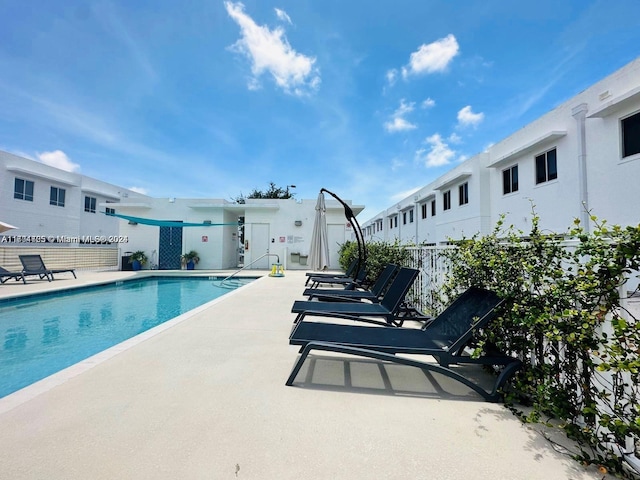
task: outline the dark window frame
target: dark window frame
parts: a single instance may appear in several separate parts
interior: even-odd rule
[[[557,150],[555,147],[535,157],[535,179],[536,185],[554,180],[556,180],[558,176],[557,171]]]
[[[461,206],[465,205],[469,203],[468,184],[468,182],[464,182],[466,183],[460,184],[458,189],[459,191],[459,206]]]
[[[620,120],[621,138],[621,143],[622,159],[640,154],[640,112],[628,116]]]
[[[49,204],[53,206],[61,207],[65,207],[66,193],[66,189],[60,187],[50,186],[50,199]]]
[[[88,195],[85,195],[85,200],[84,211],[86,212],[96,214],[97,199],[96,197],[92,197]]]
[[[503,183],[503,195],[505,195],[519,191],[518,174],[518,163],[502,171]]]
[[[34,195],[35,185],[34,181],[23,179],[16,177],[14,180],[14,199],[34,202]]]
[[[447,190],[446,192],[443,192],[443,211],[446,211],[451,209],[451,190]]]

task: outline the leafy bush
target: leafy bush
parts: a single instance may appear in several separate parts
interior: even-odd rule
[[[394,243],[382,242],[379,241],[366,243],[367,255],[366,265],[367,277],[367,281],[374,282],[385,267],[389,264],[393,264],[401,266],[406,265],[410,257],[409,251],[396,240]],[[346,270],[353,260],[358,259],[358,249],[357,242],[353,241],[347,241],[339,247],[340,264],[342,268]]]
[[[478,286],[492,289],[507,300],[500,316],[480,336],[477,347],[486,352],[495,349],[517,356],[524,362],[524,366],[514,380],[507,398],[531,405],[530,413],[517,412],[527,421],[537,421],[544,417],[560,419],[567,434],[578,441],[581,450],[575,457],[586,463],[594,462],[622,472],[621,459],[605,448],[611,443],[624,444],[627,436],[637,441],[640,435],[640,322],[621,308],[620,289],[630,275],[636,275],[640,265],[640,227],[609,227],[592,216],[595,227],[590,234],[577,221],[565,235],[543,234],[539,228],[539,219],[534,215],[531,232],[527,236],[511,227],[505,227],[502,217],[491,235],[461,240],[457,248],[444,252],[451,263],[451,274],[442,292],[445,297],[452,298],[467,287]]]

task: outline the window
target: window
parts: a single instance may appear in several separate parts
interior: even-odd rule
[[[426,219],[427,217],[427,205],[428,204],[424,203],[422,204],[421,205],[421,219]]]
[[[393,218],[389,218],[389,228],[392,229],[393,227]]]
[[[116,212],[115,209],[106,207],[105,210],[106,215],[115,215]]]
[[[623,158],[640,153],[640,113],[636,113],[636,114],[621,120],[622,140],[622,156]]]
[[[459,186],[459,205],[464,205],[469,203],[468,192],[468,182],[465,182],[465,183]]]
[[[50,205],[58,206],[63,207],[65,206],[65,190],[61,188],[55,187],[51,187],[50,194]]]
[[[449,190],[443,193],[443,210],[445,211],[450,209],[451,207],[451,191]]]
[[[436,200],[432,200],[431,203],[431,217],[436,216]]]
[[[536,184],[538,184],[552,180],[557,178],[557,165],[556,150],[555,148],[545,153],[535,157],[536,169]]]
[[[414,211],[412,208],[409,212],[409,223],[413,223],[414,221]]]
[[[503,194],[507,194],[512,193],[518,191],[518,165],[515,165],[503,171]]]
[[[397,228],[398,226],[398,218],[397,214],[394,218],[394,227]]]
[[[85,200],[84,211],[87,212],[92,213],[96,213],[96,203],[97,199],[95,197],[85,196]]]
[[[32,202],[34,197],[34,182],[32,181],[16,178],[15,177],[14,188],[14,198]]]
[[[407,224],[407,212],[405,212],[407,211],[403,212],[402,217],[403,215],[403,225]]]

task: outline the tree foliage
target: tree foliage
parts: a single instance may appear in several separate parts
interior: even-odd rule
[[[239,196],[233,199],[236,203],[245,203],[245,199],[287,199],[292,198],[295,194],[289,191],[290,185],[284,188],[276,186],[275,182],[270,182],[268,187],[265,191],[254,188],[246,197],[241,193]]]
[[[410,255],[407,247],[402,245],[397,240],[393,243],[375,241],[366,243],[367,255],[367,259],[365,267],[367,272],[367,281],[372,284],[385,267],[389,264],[393,264],[401,266],[406,265]],[[356,241],[347,241],[339,248],[339,261],[342,268],[346,270],[353,260],[358,259],[358,246]]]

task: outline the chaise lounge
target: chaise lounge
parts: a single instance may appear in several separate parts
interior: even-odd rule
[[[22,278],[23,283],[27,283],[26,282],[23,272],[13,272],[9,271],[2,267],[0,267],[0,283],[4,283],[8,281],[9,279],[13,278],[17,281]]]
[[[289,344],[301,346],[301,354],[285,384],[291,386],[310,352],[317,350],[347,354],[406,365],[442,374],[467,386],[482,396],[485,400],[495,402],[501,398],[501,389],[522,364],[518,359],[502,354],[489,355],[473,358],[464,353],[474,333],[488,324],[503,301],[493,292],[478,288],[470,288],[458,298],[429,324],[421,329],[405,328],[394,328],[301,321],[292,329]],[[450,365],[473,364],[504,367],[496,379],[492,389],[487,390],[450,367]],[[437,363],[429,363],[411,358],[397,356],[397,354],[427,355],[436,359]]]
[[[341,314],[343,318],[365,322],[383,324],[391,326],[401,326],[405,319],[401,316],[404,310],[403,306],[406,295],[419,273],[416,269],[401,267],[379,303],[320,301],[295,301],[291,311],[298,314],[293,323],[301,322],[307,314],[331,316],[331,314]],[[380,317],[384,320],[374,320]]]
[[[399,267],[391,264],[385,267],[369,290],[347,289],[336,289],[308,288],[302,293],[310,300],[317,299],[321,301],[358,301],[367,300],[378,304],[383,295],[397,272]]]
[[[45,265],[40,255],[19,255],[19,258],[23,266],[23,270],[22,272],[24,276],[39,276],[40,279],[47,278],[48,282],[54,280],[54,274],[70,272],[76,279],[75,269],[70,268],[64,269],[48,269]]]

